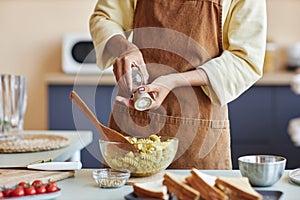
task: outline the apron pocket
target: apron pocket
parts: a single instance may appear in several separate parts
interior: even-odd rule
[[[230,145],[227,141],[230,139],[229,130],[228,128],[224,129],[225,128],[206,128],[206,133],[202,134],[203,136],[203,141],[198,154],[199,158],[199,159],[203,159],[207,156],[212,152],[214,153],[212,154],[220,154],[214,148],[218,142],[219,147],[221,145],[227,146],[226,144]],[[229,148],[223,148],[225,150]]]

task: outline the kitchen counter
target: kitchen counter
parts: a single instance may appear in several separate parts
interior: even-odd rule
[[[0,153],[0,167],[11,166],[24,166],[32,162],[39,160],[46,160],[51,159],[54,161],[65,161],[73,157],[72,156],[92,142],[92,138],[93,134],[91,131],[39,131],[24,131],[24,134],[48,134],[62,136],[68,138],[71,143],[67,146],[62,148],[46,151],[31,152],[21,153]]]
[[[98,84],[103,85],[112,85],[116,84],[114,76],[112,74],[94,75],[73,75],[61,73],[56,73],[58,74],[48,74],[45,78],[47,84],[56,85],[94,85]],[[265,73],[261,79],[254,84],[256,85],[289,85],[292,78],[295,73],[294,72],[286,71],[275,71],[277,72],[273,72]]]
[[[124,196],[132,192],[133,190],[132,186],[127,185],[123,187],[114,189],[105,189],[99,188],[92,177],[92,169],[83,169],[75,172],[75,177],[66,179],[58,182],[58,186],[62,189],[61,194],[57,199],[58,200],[81,199],[94,200],[120,200],[124,199]],[[288,174],[289,170],[285,170],[284,174],[280,180],[275,184],[271,187],[254,188],[260,190],[275,190],[282,191],[284,195],[282,199],[287,200],[294,200],[299,199],[300,190],[300,186],[289,182]],[[206,170],[202,172],[212,175],[219,176],[224,176],[237,177],[241,176],[239,170]],[[189,174],[189,170],[168,170],[171,172],[185,174]]]

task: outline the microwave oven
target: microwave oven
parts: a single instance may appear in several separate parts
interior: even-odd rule
[[[96,56],[94,46],[91,37],[89,33],[68,33],[63,36],[62,47],[62,69],[64,73],[69,74],[91,74],[89,75],[96,74],[113,74],[112,66],[105,70],[100,70],[96,63]]]

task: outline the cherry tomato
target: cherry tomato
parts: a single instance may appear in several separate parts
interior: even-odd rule
[[[16,188],[12,190],[11,195],[13,197],[21,197],[25,195],[24,189],[21,187],[16,187]]]
[[[33,186],[27,186],[29,187],[24,187],[25,196],[26,195],[35,195],[37,193],[35,187]]]
[[[2,191],[0,191],[0,199],[4,198],[4,195]]]
[[[40,180],[34,180],[31,185],[35,187],[35,186],[39,185],[43,185],[43,182]]]
[[[37,194],[43,194],[47,192],[46,187],[46,185],[42,184],[41,185],[37,185],[34,187],[36,191]]]
[[[47,193],[55,192],[58,191],[58,187],[54,184],[48,184],[46,187]]]
[[[48,183],[48,185],[56,186],[57,188],[57,183],[54,181],[49,180]]]
[[[11,197],[11,194],[13,190],[10,188],[5,188],[2,192],[5,198],[6,197]]]
[[[25,187],[29,184],[26,182],[19,182],[18,185],[20,187]]]

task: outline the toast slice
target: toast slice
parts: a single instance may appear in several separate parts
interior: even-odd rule
[[[191,173],[192,175],[186,178],[187,183],[192,187],[195,189],[200,192],[200,196],[204,199],[224,200],[227,200],[228,198],[229,197],[220,190],[214,186],[217,179],[217,177],[206,174],[201,172],[196,169],[192,168]]]
[[[133,184],[133,192],[137,197],[151,199],[151,198],[156,199],[166,200],[169,199],[169,196],[167,192],[167,187],[162,184],[163,180],[164,179],[162,179],[158,180],[149,182],[141,183],[137,183]]]
[[[174,194],[178,199],[185,200],[198,200],[200,197],[200,193],[196,190],[187,184],[185,180],[187,176],[183,175],[166,172],[164,176],[163,184],[167,187],[168,191]]]
[[[248,178],[244,177],[218,177],[216,180],[216,187],[223,191],[230,199],[235,200],[261,200],[263,199],[261,195],[253,189],[250,183],[249,182]]]

